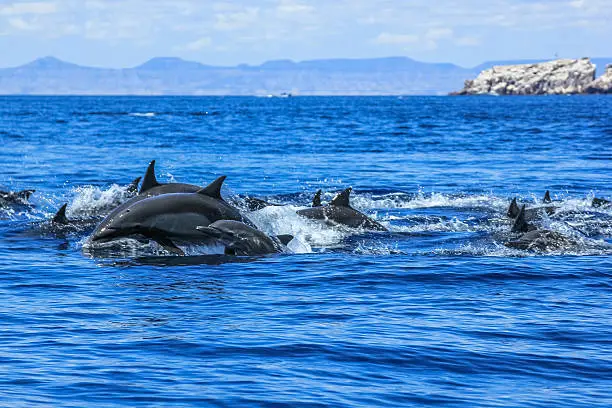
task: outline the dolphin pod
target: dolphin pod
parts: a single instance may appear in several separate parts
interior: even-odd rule
[[[182,183],[159,183],[155,173],[155,159],[149,165],[143,177],[136,178],[125,189],[122,199],[129,198],[118,205],[96,225],[96,218],[84,219],[69,219],[66,214],[67,204],[63,205],[52,219],[37,224],[40,231],[53,233],[57,236],[94,229],[87,242],[92,245],[100,245],[124,238],[146,239],[156,242],[162,247],[175,254],[185,255],[179,244],[221,244],[226,255],[255,256],[284,252],[293,237],[289,235],[270,236],[257,229],[256,225],[239,210],[258,211],[267,207],[284,205],[249,196],[234,197],[227,201],[221,196],[221,189],[226,177],[222,175],[205,187]],[[552,203],[550,192],[546,191],[540,204],[527,208],[525,204],[519,205],[516,198],[512,199],[506,214],[513,222],[510,232],[510,239],[503,244],[508,247],[523,250],[547,251],[566,248],[577,244],[575,240],[560,233],[539,227],[546,215],[561,216],[568,211],[555,213],[560,209]],[[297,215],[333,227],[339,226],[360,231],[388,232],[386,227],[350,205],[351,187],[339,192],[329,203],[324,205],[321,200],[322,190],[317,190],[309,207],[297,210]],[[0,206],[10,203],[32,205],[27,201],[35,190],[24,190],[16,192],[0,191]],[[612,202],[602,198],[593,198],[591,205],[595,208],[610,207]]]
[[[91,242],[102,242],[138,234],[146,237],[155,241],[163,247],[175,253],[183,253],[172,240],[184,242],[198,242],[203,241],[203,235],[196,230],[196,226],[207,226],[215,221],[224,220],[230,220],[241,221],[252,225],[252,222],[245,217],[235,208],[222,199],[220,192],[225,176],[221,176],[207,187],[200,189],[194,193],[174,193],[162,194],[141,199],[124,208],[109,215],[96,229],[91,237]]]
[[[260,230],[234,206],[223,199],[220,192],[225,176],[220,177],[204,188],[190,184],[176,183],[159,183],[156,178],[154,168],[156,161],[152,161],[148,168],[138,195],[118,207],[101,222],[90,237],[90,242],[107,242],[115,239],[137,235],[153,240],[167,250],[176,254],[185,255],[176,243],[215,243],[223,245],[225,255],[254,256],[283,252],[292,236],[269,236]],[[505,243],[506,247],[524,250],[550,251],[574,244],[573,240],[557,232],[539,228],[529,221],[538,221],[546,214],[554,214],[557,209],[552,203],[550,192],[546,191],[541,205],[528,208],[524,204],[520,208],[515,197],[511,202],[506,215],[514,220],[511,231],[515,237]],[[350,206],[351,187],[339,192],[326,206],[321,203],[322,190],[315,193],[310,207],[298,210],[297,214],[308,219],[319,221],[332,226],[341,226],[360,230],[389,231],[386,227]],[[257,211],[268,207],[281,205],[256,198],[247,196],[242,199],[243,206],[250,211]],[[605,199],[595,199],[593,205],[604,206],[610,204]],[[238,205],[238,201],[230,201]]]
[[[543,205],[530,208],[526,208],[524,215],[527,220],[533,220],[542,218],[544,214],[551,215],[555,213],[557,209],[554,205]],[[516,219],[519,214],[520,210],[515,196],[511,202],[506,215],[510,218]],[[543,204],[551,204],[552,202],[549,191],[547,190],[542,201]]]
[[[545,229],[539,229],[535,226],[527,222],[525,214],[525,205],[523,205],[520,210],[518,215],[512,227],[511,232],[521,234],[518,238],[507,242],[504,245],[510,248],[525,250],[530,250],[549,251],[562,249],[575,244],[573,240],[557,232]]]

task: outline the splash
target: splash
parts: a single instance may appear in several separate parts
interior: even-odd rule
[[[69,216],[76,218],[81,218],[102,216],[109,212],[135,195],[127,190],[129,186],[121,186],[114,184],[106,189],[94,186],[84,186],[78,187],[73,190],[75,195],[68,207]]]

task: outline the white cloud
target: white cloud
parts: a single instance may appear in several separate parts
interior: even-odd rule
[[[578,8],[582,8],[585,4],[585,0],[574,0],[569,3],[571,7]]]
[[[9,18],[8,21],[9,26],[18,30],[27,31],[35,31],[39,29],[40,27],[35,24],[31,22],[29,22],[24,19],[20,17],[12,17],[14,18]]]
[[[481,42],[480,38],[476,37],[469,36],[466,36],[462,37],[458,37],[454,39],[454,43],[459,46],[467,46],[465,47],[473,46],[477,46],[481,44]]]
[[[56,3],[50,2],[24,2],[20,3],[15,3],[9,4],[5,6],[0,6],[0,15],[7,16],[17,16],[29,14],[51,14],[57,12],[57,7]]]
[[[181,49],[189,51],[198,51],[204,48],[205,48],[209,47],[212,43],[212,39],[209,37],[202,37],[179,48]]]
[[[373,41],[374,43],[381,44],[406,44],[415,43],[419,41],[419,37],[415,35],[405,34],[395,34],[384,32],[378,35]]]
[[[239,30],[250,27],[258,21],[259,13],[259,8],[252,7],[250,8],[246,8],[242,11],[223,13],[218,13],[215,15],[216,21],[213,28],[220,31],[232,31]]]
[[[436,41],[441,39],[445,39],[450,38],[453,36],[453,30],[449,28],[431,28],[425,33],[425,38],[429,40]]]
[[[291,0],[280,0],[280,1],[277,7],[277,12],[284,14],[293,14],[310,13],[314,11],[314,7],[296,2]]]

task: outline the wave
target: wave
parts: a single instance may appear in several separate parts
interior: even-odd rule
[[[156,113],[152,112],[147,112],[145,113],[131,113],[127,114],[130,116],[141,117],[152,117],[156,116]]]

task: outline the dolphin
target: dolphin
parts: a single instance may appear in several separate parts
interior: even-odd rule
[[[32,189],[25,190],[16,192],[8,191],[0,191],[0,207],[8,204],[26,204],[31,195],[36,191]]]
[[[127,186],[126,191],[130,196],[134,196],[138,194],[139,191],[138,186],[142,177],[138,177],[135,179]]]
[[[290,235],[281,235],[274,237],[270,237],[264,233],[238,221],[228,220],[219,220],[207,226],[197,226],[197,230],[210,240],[214,240],[224,245],[226,255],[250,256],[269,254],[283,252],[283,246],[287,245],[294,237]]]
[[[196,230],[196,226],[207,226],[213,222],[226,219],[240,221],[253,225],[251,221],[241,215],[239,211],[224,201],[221,197],[220,192],[225,176],[221,176],[207,187],[193,193],[170,193],[145,198],[135,202],[120,211],[110,215],[97,226],[90,238],[90,242],[107,242],[117,238],[140,235],[153,240],[172,252],[184,254],[174,243],[173,240],[185,242],[204,242],[204,236]]]
[[[97,230],[103,227],[104,222],[112,219],[135,203],[146,198],[163,194],[172,193],[194,193],[202,189],[202,187],[190,184],[176,183],[168,183],[164,184],[157,182],[155,174],[155,160],[152,160],[149,165],[144,175],[140,191],[137,194],[126,201],[113,208],[113,209],[105,218],[99,226]],[[137,187],[139,178],[133,181],[128,188],[128,192]],[[206,187],[210,188],[211,186]]]
[[[322,206],[321,199],[322,190],[320,189],[316,191],[312,202],[312,207],[320,207]]]
[[[525,250],[533,250],[546,251],[562,249],[575,244],[571,239],[557,232],[543,229],[537,229],[534,225],[527,223],[525,216],[525,205],[523,205],[520,210],[515,222],[510,232],[523,234],[519,238],[505,243],[504,245],[510,248]]]
[[[605,199],[597,198],[593,198],[591,205],[596,208],[602,207],[606,207],[611,205],[612,203],[612,201],[607,200]]]
[[[352,188],[349,187],[340,193],[326,206],[317,206],[296,211],[298,214],[307,218],[321,220],[337,224],[341,224],[353,228],[361,228],[369,230],[384,231],[389,231],[386,227],[368,217],[364,214],[356,210],[350,206],[349,199]],[[314,199],[313,204],[320,204],[320,193],[318,201],[316,194]]]
[[[194,193],[201,189],[201,187],[196,185],[181,183],[159,183],[156,178],[155,171],[155,160],[152,160],[149,165],[145,173],[139,192],[139,196],[151,196],[170,193]]]
[[[63,204],[54,216],[50,219],[32,223],[33,232],[38,234],[47,235],[64,238],[71,233],[81,233],[86,232],[94,228],[98,220],[94,218],[86,219],[69,219],[66,215],[67,204]]]

